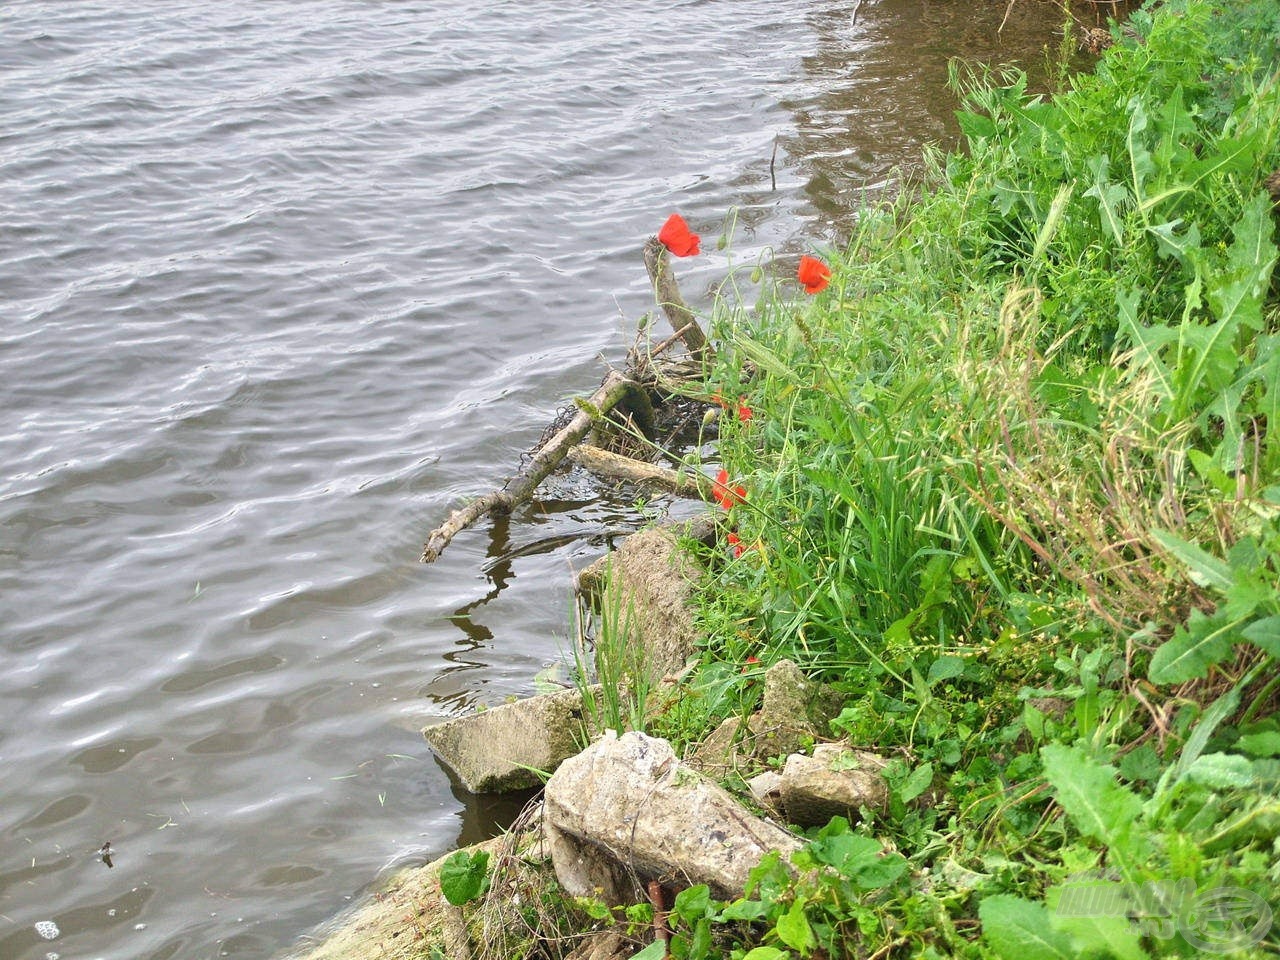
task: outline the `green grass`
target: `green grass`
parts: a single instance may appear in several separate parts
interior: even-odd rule
[[[1230,889],[1255,906],[1280,888],[1280,727],[1276,715],[1280,670],[1280,310],[1276,289],[1275,211],[1262,183],[1280,164],[1280,13],[1267,4],[1182,0],[1133,15],[1127,34],[1091,74],[1065,78],[1053,98],[1031,97],[1020,73],[957,77],[967,151],[932,158],[933,172],[916,192],[863,214],[847,247],[830,255],[831,286],[811,300],[784,282],[752,307],[718,309],[714,333],[722,346],[707,390],[745,398],[751,419],[724,418],[719,456],[748,496],[726,518],[746,550],[717,549],[702,619],[710,637],[685,715],[654,721],[687,741],[750,700],[727,683],[748,661],[790,658],[843,691],[847,705],[831,731],[894,756],[890,812],[818,837],[818,854],[857,849],[865,870],[872,838],[903,856],[906,869],[867,887],[836,863],[818,879],[765,869],[757,893],[737,905],[696,904],[677,932],[675,956],[1145,957],[1196,955],[1196,898]],[[1074,917],[1064,908],[1090,870],[1133,897],[1127,907],[1173,920]],[[1274,929],[1247,929],[1232,956],[1280,951]]]

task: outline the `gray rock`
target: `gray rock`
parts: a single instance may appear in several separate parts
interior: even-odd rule
[[[727,718],[689,756],[688,763],[704,775],[719,779],[733,772],[743,773],[763,761],[805,750],[825,734],[831,718],[838,713],[842,705],[841,694],[826,685],[808,680],[792,660],[782,660],[770,667],[765,674],[761,709],[743,723],[736,717]]]
[[[658,684],[665,675],[679,671],[692,653],[699,636],[693,622],[692,591],[701,575],[701,569],[677,542],[677,536],[697,529],[684,524],[644,530],[626,538],[616,550],[584,570],[578,575],[578,589],[585,594],[599,596],[610,590],[617,590],[616,601],[622,604],[634,638],[640,649],[638,661],[644,664],[651,683]]]
[[[747,758],[751,756],[750,745],[743,743],[744,734],[750,736],[739,717],[731,716],[723,720],[687,757],[687,764],[696,771],[713,779],[723,779],[731,772],[745,766]]]
[[[783,810],[781,793],[783,780],[782,775],[774,771],[767,771],[748,780],[746,784],[752,796],[763,808],[776,814],[780,814]]]
[[[474,793],[501,792],[538,786],[542,780],[534,771],[553,771],[565,759],[579,750],[585,723],[581,694],[575,689],[535,697],[489,708],[464,717],[448,720],[422,730],[425,739],[438,758],[454,772],[468,790]]]
[[[558,879],[570,896],[604,895],[615,903],[634,898],[641,884],[651,880],[683,886],[705,883],[722,899],[742,897],[749,873],[770,850],[778,850],[786,857],[801,847],[800,841],[784,830],[747,812],[724,790],[679,762],[667,741],[632,732],[617,738],[610,732],[581,753],[564,762],[546,785],[544,828],[553,839],[551,852]],[[630,883],[610,885],[599,878],[622,873]]]
[[[852,749],[842,744],[818,744],[811,757],[795,754],[788,757],[782,773],[781,794],[783,808],[789,821],[802,826],[816,826],[825,824],[834,816],[844,816],[852,823],[861,818],[860,808],[883,810],[888,804],[888,786],[882,774],[887,761],[877,755]]]
[[[565,955],[564,960],[625,960],[633,955],[636,951],[633,941],[626,939],[619,930],[611,929],[586,936],[569,954]]]
[[[762,758],[790,754],[805,748],[825,734],[829,723],[842,707],[840,694],[825,685],[808,680],[792,660],[780,660],[765,672],[761,709],[751,722],[751,727],[757,738],[755,754]]]

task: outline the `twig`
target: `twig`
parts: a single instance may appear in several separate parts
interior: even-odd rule
[[[689,328],[689,324],[680,329],[674,334],[651,349],[647,355],[651,358],[657,358],[675,343],[683,340],[685,333]]]
[[[673,330],[682,331],[681,336],[692,355],[699,360],[703,360],[709,351],[705,335],[679,292],[671,266],[667,249],[656,237],[651,237],[646,241],[643,253],[645,264],[655,291],[656,298]]]
[[[595,474],[612,478],[634,481],[653,482],[681,496],[710,500],[713,486],[709,478],[698,472],[683,473],[610,452],[594,445],[580,444],[568,450],[567,458]]]
[[[663,887],[660,881],[654,880],[647,884],[647,894],[654,911],[652,923],[656,940],[661,940],[666,947],[666,955],[670,954],[671,931],[667,923],[667,909],[665,903]]]
[[[530,459],[525,469],[504,486],[453,512],[444,524],[432,531],[424,547],[420,560],[425,563],[433,562],[457,534],[488,514],[507,515],[519,504],[531,498],[537,487],[566,456],[570,448],[585,436],[595,421],[634,391],[641,389],[634,382],[615,371],[610,371],[594,394],[587,400],[580,403],[580,408],[569,424],[544,443]]]

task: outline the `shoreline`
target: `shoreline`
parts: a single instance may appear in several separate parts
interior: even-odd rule
[[[560,898],[539,917],[617,936],[615,955],[664,956],[674,940],[685,956],[728,955],[759,960],[842,950],[854,955],[1019,956],[1024,932],[1041,929],[1058,956],[1092,949],[1159,957],[1230,934],[1232,950],[1265,950],[1273,941],[1264,851],[1280,830],[1269,778],[1275,778],[1277,598],[1260,587],[1251,600],[1224,600],[1235,583],[1268,583],[1280,550],[1255,531],[1280,513],[1278,465],[1243,386],[1234,409],[1214,407],[1228,383],[1279,385],[1260,350],[1276,335],[1274,213],[1263,182],[1280,160],[1265,134],[1280,117],[1274,76],[1221,73],[1219,55],[1195,30],[1225,41],[1211,9],[1253,24],[1242,5],[1185,1],[1137,18],[1096,74],[1060,78],[1060,93],[1041,107],[1017,86],[973,86],[962,122],[971,150],[939,161],[930,193],[866,214],[849,249],[825,255],[824,268],[750,317],[741,309],[708,331],[718,356],[697,397],[726,396],[719,451],[726,472],[711,490],[721,531],[696,551],[707,581],[693,603],[702,637],[695,664],[670,691],[638,696],[631,717],[685,751],[701,745],[722,721],[755,708],[765,668],[793,655],[808,676],[840,690],[843,705],[811,739],[874,745],[889,760],[885,810],[863,810],[862,826],[809,831],[809,864],[834,868],[815,877],[765,871],[745,895],[723,902],[685,886],[673,904],[658,897],[647,916]],[[1194,892],[1236,890],[1258,923],[1225,931],[1174,912],[1177,937],[1127,922],[1107,926],[1057,911],[1077,875],[1091,872],[1126,898],[1141,884],[1186,878]],[[1174,330],[1197,344],[1230,325],[1232,349],[1203,362],[1218,371],[1180,396],[1158,388]],[[434,872],[423,872],[409,901],[443,919]],[[1253,442],[1249,470],[1222,461],[1221,431]],[[445,946],[423,927],[418,951],[366,956],[426,957]],[[1226,610],[1238,621],[1233,643],[1213,642]],[[1110,175],[1105,149],[1128,156],[1131,173]],[[1126,516],[1107,514],[1101,492],[1125,499]],[[480,897],[459,909],[464,930],[480,916]],[[1122,566],[1108,550],[1121,532],[1129,552]],[[1169,502],[1183,514],[1177,534],[1165,529]],[[545,859],[537,867],[549,898],[558,899]],[[1205,532],[1209,517],[1228,532],[1217,545]],[[826,862],[858,848],[870,858]],[[1108,459],[1122,439],[1132,459]],[[1239,149],[1216,167],[1202,159]]]

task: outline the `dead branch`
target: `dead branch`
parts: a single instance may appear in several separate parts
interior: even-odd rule
[[[594,423],[621,401],[635,391],[643,391],[635,382],[615,371],[610,371],[590,398],[578,402],[579,410],[570,423],[554,435],[533,454],[525,468],[504,486],[453,512],[441,526],[432,531],[424,547],[420,560],[425,563],[433,562],[457,534],[487,515],[508,515],[517,505],[530,499],[541,481],[557,467],[571,448],[586,435]]]
[[[643,252],[646,267],[655,291],[656,298],[674,331],[678,331],[692,355],[699,360],[704,359],[708,351],[706,336],[681,296],[673,274],[667,249],[656,237],[650,237],[646,242]]]
[[[685,497],[709,499],[712,492],[712,483],[705,475],[695,472],[683,473],[610,452],[592,445],[580,444],[568,450],[568,458],[596,475],[623,480],[655,483],[672,492]]]

